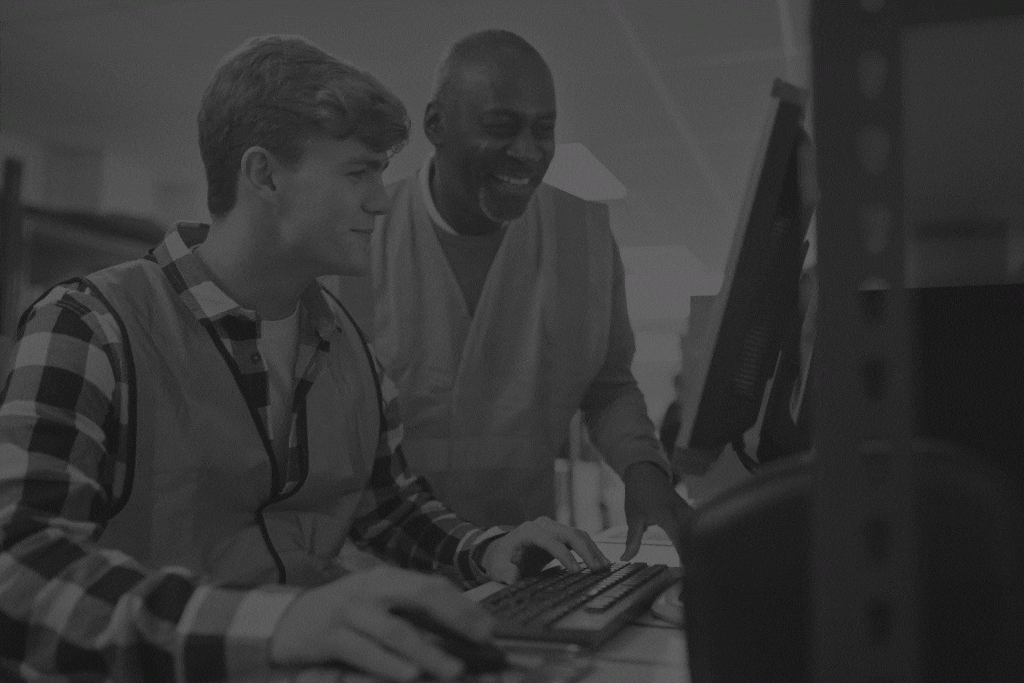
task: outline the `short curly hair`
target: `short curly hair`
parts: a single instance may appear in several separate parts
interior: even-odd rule
[[[300,162],[305,141],[320,134],[339,140],[354,137],[376,152],[396,153],[408,140],[410,124],[405,105],[372,75],[330,55],[306,39],[298,36],[267,35],[251,38],[223,59],[204,93],[198,116],[199,147],[207,178],[207,204],[212,217],[222,217],[231,211],[236,202],[237,179],[243,153],[252,146],[264,147],[285,164],[293,165]]]

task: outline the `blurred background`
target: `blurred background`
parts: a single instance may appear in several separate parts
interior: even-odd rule
[[[207,220],[204,177],[196,143],[195,118],[201,93],[218,60],[250,36],[265,33],[302,34],[328,51],[374,73],[406,103],[414,126],[410,143],[392,162],[385,179],[400,178],[416,169],[430,152],[420,124],[437,60],[448,43],[474,30],[499,26],[518,32],[538,48],[552,67],[558,95],[557,150],[547,181],[584,198],[607,201],[626,269],[628,305],[638,345],[634,369],[656,426],[677,394],[674,380],[701,315],[688,322],[693,300],[698,310],[718,291],[758,142],[770,110],[772,81],[778,77],[803,88],[810,86],[807,0],[336,0],[6,0],[0,4],[0,158],[20,161],[21,236],[4,236],[6,277],[18,278],[17,311],[55,281],[142,254],[176,220]],[[621,521],[620,483],[600,464],[578,428],[571,452],[576,465],[563,472],[567,494],[562,513],[584,528],[601,528]],[[722,457],[705,475],[686,477],[680,490],[696,501],[747,475],[734,457]]]

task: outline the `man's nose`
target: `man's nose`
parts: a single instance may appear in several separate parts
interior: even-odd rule
[[[509,155],[519,160],[534,163],[539,162],[543,156],[543,152],[539,143],[528,126],[523,128],[513,141],[508,150]]]

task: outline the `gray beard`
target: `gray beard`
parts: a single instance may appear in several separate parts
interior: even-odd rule
[[[509,222],[518,218],[522,215],[523,211],[513,213],[508,211],[503,211],[492,202],[486,188],[480,188],[478,195],[478,203],[481,210],[486,217],[493,222],[503,224]]]

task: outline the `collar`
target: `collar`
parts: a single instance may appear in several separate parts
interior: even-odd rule
[[[215,322],[228,317],[259,322],[260,318],[256,312],[242,307],[217,285],[210,270],[192,250],[206,239],[210,226],[204,223],[180,222],[151,253],[151,257],[159,266],[173,288],[197,320]],[[315,281],[302,295],[299,308],[306,310],[320,337],[326,341],[337,324],[321,292],[319,284]]]

